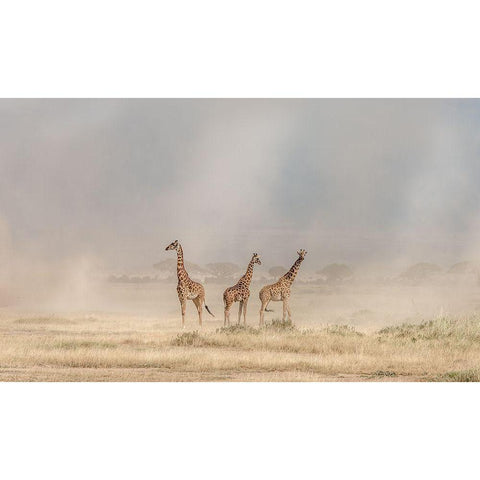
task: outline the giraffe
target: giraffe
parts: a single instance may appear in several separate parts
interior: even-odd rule
[[[205,302],[205,292],[204,288],[201,284],[191,280],[184,266],[183,255],[183,250],[177,239],[167,246],[165,250],[177,250],[177,274],[178,278],[177,293],[181,305],[182,321],[182,329],[185,329],[185,318],[186,304],[187,300],[192,300],[194,303],[197,309],[199,317],[199,324],[202,328],[202,307],[204,306],[210,315],[214,316],[208,307]]]
[[[261,265],[260,259],[257,253],[254,253],[248,265],[246,272],[239,280],[236,285],[233,286],[226,289],[223,295],[224,304],[225,308],[224,313],[224,326],[230,326],[230,310],[233,303],[239,300],[239,311],[237,324],[239,325],[243,309],[244,325],[246,327],[246,317],[247,305],[250,294],[249,288],[252,278],[254,265],[257,264]]]
[[[291,313],[289,305],[289,299],[291,292],[291,287],[300,267],[301,264],[307,252],[302,249],[297,252],[299,256],[288,272],[284,275],[275,283],[271,285],[268,285],[262,288],[259,293],[259,297],[261,301],[260,318],[260,326],[264,326],[264,312],[270,301],[283,301],[283,321],[285,321],[287,312],[291,322]]]

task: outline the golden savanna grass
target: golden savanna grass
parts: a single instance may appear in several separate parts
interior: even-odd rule
[[[375,381],[383,380],[404,381],[477,381],[480,377],[480,316],[438,317],[418,323],[404,324],[371,331],[359,331],[349,325],[329,325],[312,328],[299,328],[289,323],[272,320],[266,328],[209,326],[200,331],[192,330],[180,332],[176,326],[163,326],[157,319],[99,315],[80,317],[4,317],[0,319],[0,381],[215,381],[219,380],[248,381]]]

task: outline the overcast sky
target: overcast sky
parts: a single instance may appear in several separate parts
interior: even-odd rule
[[[306,248],[315,266],[334,261],[357,263],[403,258],[447,263],[475,256],[480,242],[480,101],[474,100],[333,100],[0,100],[0,237],[4,261],[22,256],[47,262],[84,254],[99,259],[108,267],[143,268],[170,256],[163,248],[175,238],[181,241],[189,260],[200,263],[216,261],[246,262],[253,251],[259,252],[267,264],[290,265],[298,248]]]

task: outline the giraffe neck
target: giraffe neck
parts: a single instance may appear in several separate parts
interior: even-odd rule
[[[253,257],[251,261],[250,261],[245,274],[244,275],[241,280],[244,283],[248,286],[250,285],[253,273],[254,263]]]
[[[178,245],[177,254],[177,275],[179,280],[184,280],[188,275],[185,269],[184,264],[183,254],[183,250],[180,244]]]
[[[301,263],[304,260],[300,257],[299,257],[292,266],[290,270],[283,276],[284,281],[285,280],[291,285],[295,279],[296,276],[300,267]]]

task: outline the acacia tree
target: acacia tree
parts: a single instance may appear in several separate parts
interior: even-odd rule
[[[326,266],[321,270],[316,273],[325,276],[328,283],[336,283],[341,282],[353,277],[353,270],[348,266],[344,264],[339,264],[333,263],[335,264],[330,264]]]
[[[215,263],[211,263],[206,265],[209,271],[210,271],[217,277],[228,277],[232,276],[240,271],[240,267],[235,264],[227,262],[219,262]]]
[[[154,264],[153,268],[162,272],[168,272],[169,274],[176,275],[177,267],[177,258],[171,258]],[[185,267],[189,273],[194,274],[202,274],[206,273],[206,270],[197,264],[185,261]]]
[[[440,266],[430,263],[422,262],[411,266],[405,271],[400,275],[401,278],[412,281],[420,281],[425,280],[433,276],[442,272],[442,268]]]

